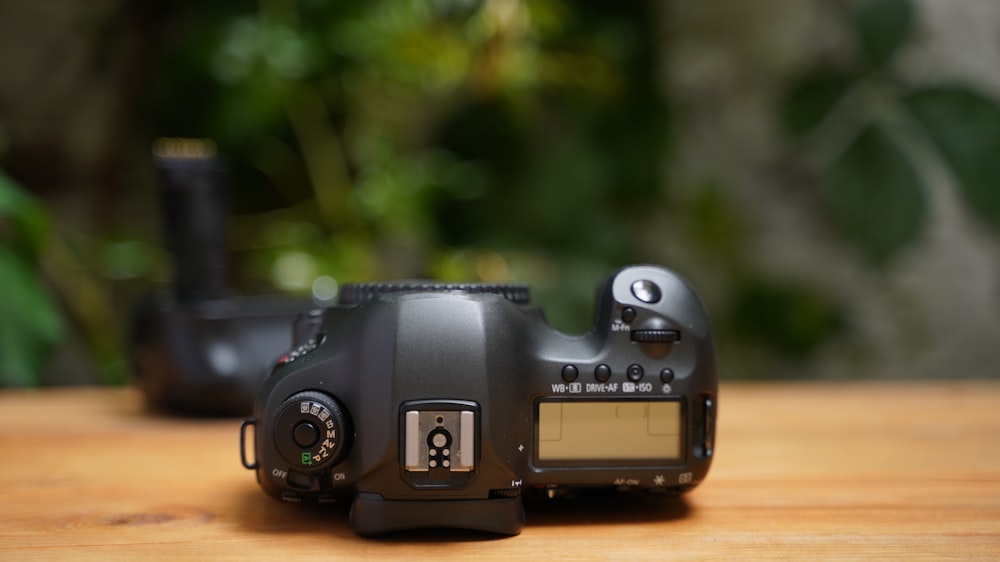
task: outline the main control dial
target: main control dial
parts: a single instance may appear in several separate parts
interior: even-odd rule
[[[334,464],[342,458],[349,448],[352,429],[348,413],[335,398],[319,391],[304,391],[291,396],[280,406],[274,427],[274,437],[275,445],[282,457],[294,467],[306,470],[315,470]]]

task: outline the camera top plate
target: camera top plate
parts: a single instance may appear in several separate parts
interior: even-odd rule
[[[531,304],[530,289],[526,284],[507,283],[438,282],[415,280],[409,281],[362,283],[352,283],[343,285],[339,297],[339,304],[346,306],[360,305],[382,295],[386,295],[406,293],[438,293],[453,292],[473,294],[492,294],[497,295],[515,304],[524,305]]]

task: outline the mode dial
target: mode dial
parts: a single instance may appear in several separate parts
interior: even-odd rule
[[[274,425],[274,439],[275,445],[282,457],[294,467],[305,470],[313,470],[337,463],[348,450],[353,431],[347,411],[336,399],[324,393],[316,391],[304,391],[291,396],[280,406]]]
[[[341,289],[339,298],[341,305],[356,305],[361,304],[381,295],[407,293],[429,292],[438,293],[455,292],[473,294],[495,294],[516,304],[530,304],[530,290],[527,285],[511,283],[458,283],[423,281],[401,281],[397,282],[359,283],[344,284]]]

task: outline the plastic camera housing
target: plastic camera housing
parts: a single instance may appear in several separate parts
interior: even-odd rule
[[[168,412],[209,416],[244,416],[251,412],[257,389],[273,364],[274,358],[294,342],[292,324],[299,316],[316,307],[312,300],[273,295],[235,295],[228,282],[229,260],[226,233],[226,173],[210,141],[195,139],[160,139],[155,150],[165,244],[172,258],[173,278],[170,286],[142,298],[133,311],[129,339],[134,378],[151,406]]]
[[[519,285],[392,283],[344,286],[340,305],[327,309],[317,330],[281,359],[259,391],[253,414],[241,427],[241,456],[267,493],[293,503],[352,501],[351,522],[359,535],[431,527],[454,527],[516,535],[525,521],[521,495],[536,491],[553,498],[578,488],[642,489],[660,493],[689,491],[706,477],[713,456],[718,398],[715,354],[708,314],[692,288],[676,274],[659,266],[637,265],[617,270],[599,290],[595,324],[588,334],[574,338],[550,329],[540,308],[530,305],[527,287]]]

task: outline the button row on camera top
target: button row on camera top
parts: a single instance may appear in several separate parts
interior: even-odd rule
[[[641,380],[645,375],[645,370],[640,364],[631,364],[626,370],[626,376],[630,381],[637,382]],[[609,366],[605,364],[599,364],[594,369],[594,378],[599,382],[606,382],[611,378],[612,372]],[[563,366],[561,373],[562,379],[567,382],[573,382],[579,377],[579,369],[574,365],[568,364]],[[669,368],[663,368],[658,375],[662,383],[668,383],[672,382],[674,378],[674,372]]]

